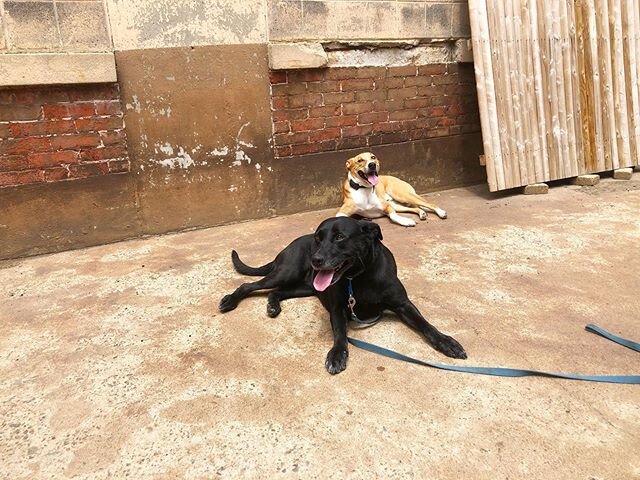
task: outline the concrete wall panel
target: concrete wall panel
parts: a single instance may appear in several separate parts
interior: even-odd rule
[[[107,0],[115,50],[126,50],[224,44],[244,44],[267,43],[266,13],[266,5],[263,0],[246,0],[240,1],[220,0]]]

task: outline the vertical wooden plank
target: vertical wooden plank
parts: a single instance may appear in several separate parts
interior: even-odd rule
[[[489,187],[490,191],[495,191],[504,188],[504,179],[500,180],[497,167],[501,167],[502,161],[499,144],[495,147],[496,140],[500,132],[496,129],[497,118],[489,118],[495,115],[495,106],[492,110],[489,106],[489,98],[493,96],[493,79],[490,63],[490,40],[488,36],[488,27],[483,24],[488,20],[482,12],[486,12],[486,5],[485,0],[469,0],[470,20],[475,73],[481,122],[485,162]]]
[[[597,171],[598,162],[596,157],[595,120],[593,100],[594,93],[592,73],[591,52],[591,43],[589,39],[588,10],[584,0],[579,0],[575,6],[576,31],[577,37],[578,87],[579,91],[578,100],[580,104],[580,124],[582,132],[583,144],[582,154],[583,164],[580,174]]]
[[[516,26],[517,20],[514,14],[514,4],[520,0],[513,0],[509,2],[504,2],[505,7],[504,12],[504,27],[505,43],[507,50],[509,69],[507,77],[511,91],[511,95],[509,104],[510,114],[513,124],[514,145],[517,153],[518,169],[520,173],[520,184],[528,184],[534,181],[533,177],[529,181],[529,173],[526,153],[526,139],[523,127],[525,113],[523,109],[523,100],[524,86],[521,82],[521,74],[519,58],[522,54],[516,33]]]
[[[634,2],[628,1],[623,2],[622,22],[624,49],[624,63],[626,84],[625,85],[628,111],[628,116],[630,151],[631,157],[628,165],[634,165],[637,161],[640,151],[640,108],[639,87],[636,66],[638,60],[636,53],[635,37],[637,34],[637,26],[635,22]]]
[[[543,68],[542,49],[539,26],[542,21],[538,15],[538,0],[530,0],[529,4],[531,43],[533,56],[532,60],[534,76],[534,89],[536,108],[538,117],[540,146],[543,159],[542,168],[542,176],[545,181],[551,179],[550,167],[551,161],[551,152],[549,146],[549,133],[550,125],[548,111],[546,104]]]
[[[541,136],[540,129],[541,121],[539,117],[535,84],[534,64],[535,60],[532,45],[532,25],[530,0],[522,0],[520,7],[520,16],[522,28],[522,37],[523,53],[520,57],[521,63],[521,74],[525,88],[524,96],[526,101],[525,108],[525,126],[526,134],[529,138],[528,167],[536,182],[542,182],[546,180],[542,163],[547,161],[545,154],[541,145]]]
[[[608,0],[596,0],[597,9],[596,16],[598,26],[599,46],[599,54],[598,61],[601,83],[603,103],[602,103],[605,162],[607,170],[619,168],[616,135],[616,129],[614,107],[613,80],[611,67],[612,63],[610,40]]]
[[[504,48],[502,30],[497,5],[501,4],[500,0],[487,2],[488,9],[489,27],[489,33],[492,40],[492,64],[495,83],[496,109],[497,113],[503,159],[503,167],[505,178],[505,188],[511,188],[519,185],[519,172],[514,171],[518,168],[516,154],[512,144],[513,139],[511,131],[512,123],[509,119],[506,106],[511,93],[506,89],[508,67]]]
[[[567,19],[569,43],[568,51],[569,57],[568,61],[570,78],[570,90],[569,95],[573,116],[572,128],[573,136],[573,144],[571,145],[575,159],[575,170],[577,176],[585,172],[585,162],[583,153],[584,149],[584,142],[581,125],[582,125],[582,110],[580,106],[580,94],[578,72],[578,42],[576,24],[576,4],[573,2],[567,2]]]
[[[574,108],[573,85],[572,86],[573,76],[571,70],[571,62],[572,58],[569,10],[568,3],[562,0],[559,4],[559,11],[561,60],[563,73],[563,89],[561,97],[564,102],[564,107],[566,119],[566,130],[565,134],[566,142],[567,156],[565,160],[565,177],[578,175],[578,165],[576,148],[577,134],[575,127],[575,120],[577,113]]]
[[[598,25],[596,7],[596,1],[602,0],[585,0],[586,12],[586,16],[591,57],[590,61],[592,68],[590,73],[593,83],[593,110],[595,130],[595,151],[597,162],[597,169],[594,171],[603,171],[607,169],[607,155],[606,128],[603,110],[604,112],[602,79],[600,78],[599,57],[600,46]]]
[[[614,114],[615,124],[615,135],[618,153],[616,168],[625,166],[630,164],[630,156],[629,133],[625,81],[624,59],[622,33],[621,4],[621,0],[608,0],[609,14],[610,41],[612,62],[609,67],[612,73],[613,85]]]
[[[640,84],[640,2],[636,1],[632,1],[634,12],[634,24],[635,28],[634,37],[635,41],[636,69],[636,75]],[[640,151],[638,156],[638,157],[634,159],[636,165],[640,165]],[[638,149],[640,150],[640,137],[638,137]]]

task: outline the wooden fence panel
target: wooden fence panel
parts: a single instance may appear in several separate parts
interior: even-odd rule
[[[488,181],[491,192],[538,182],[565,178],[640,164],[640,2],[628,0],[469,0],[474,57]]]

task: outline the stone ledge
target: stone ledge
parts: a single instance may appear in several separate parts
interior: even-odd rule
[[[320,43],[277,43],[268,45],[269,65],[272,70],[318,68],[327,66],[328,58],[326,53]]]
[[[35,54],[0,54],[0,87],[31,85],[64,84],[100,83],[113,82],[117,81],[114,53],[53,53],[49,54],[39,53]]]

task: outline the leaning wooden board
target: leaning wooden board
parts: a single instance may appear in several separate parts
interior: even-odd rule
[[[640,164],[640,2],[628,0],[512,0],[469,0],[474,60],[488,182],[491,192],[539,182],[566,178]]]

